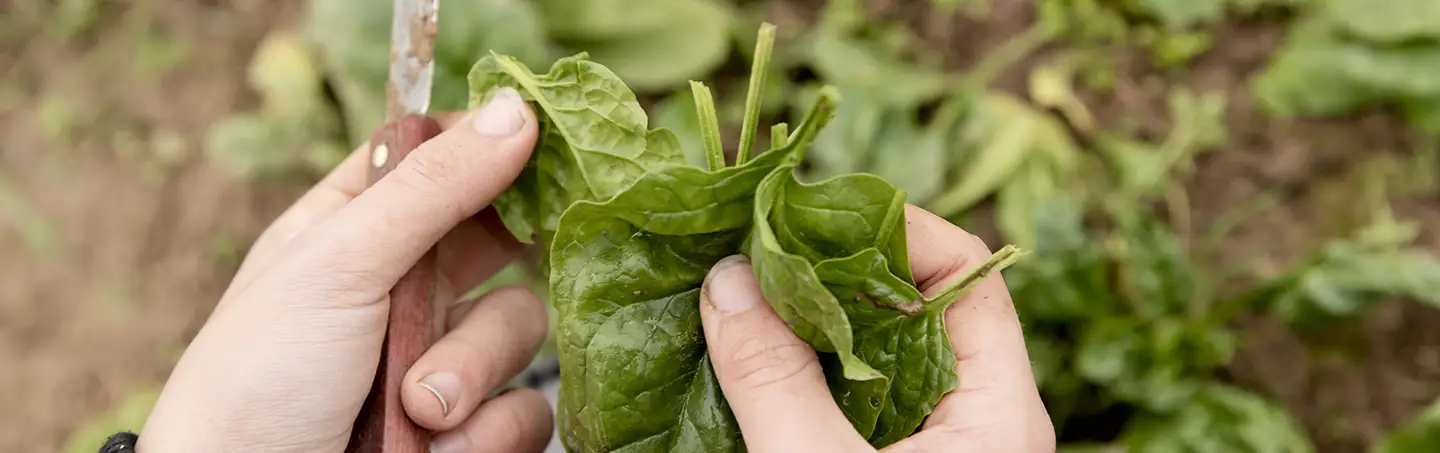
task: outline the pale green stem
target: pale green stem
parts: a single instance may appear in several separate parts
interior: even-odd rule
[[[768,74],[770,60],[776,38],[776,27],[769,23],[762,23],[758,35],[749,82],[745,107],[745,113],[736,161],[736,166],[745,163],[751,156],[757,131],[765,81]]]
[[[784,147],[789,138],[789,131],[788,124],[782,122],[772,126],[770,139],[771,143],[771,149],[778,149]]]
[[[703,141],[704,141],[708,169],[714,171],[725,168],[725,161],[723,147],[719,130],[718,118],[712,93],[709,88],[699,81],[690,81]]]

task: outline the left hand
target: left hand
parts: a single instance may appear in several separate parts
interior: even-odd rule
[[[546,310],[535,296],[524,289],[500,289],[474,300],[451,305],[458,295],[488,278],[522,251],[491,211],[475,216],[516,178],[532,152],[537,130],[534,114],[512,91],[501,95],[476,113],[436,115],[445,131],[419,147],[391,173],[366,190],[369,153],[360,148],[276,220],[258,239],[226,292],[173,371],[140,437],[139,450],[147,453],[233,451],[262,452],[342,452],[374,378],[386,325],[391,287],[430,248],[439,244],[438,310],[446,332],[409,370],[401,391],[405,411],[417,424],[435,431],[436,452],[541,451],[552,436],[552,416],[547,401],[533,389],[517,389],[486,400],[487,395],[530,365],[547,332]]]

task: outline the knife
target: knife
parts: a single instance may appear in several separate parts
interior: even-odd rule
[[[436,264],[436,251],[433,247],[392,287],[387,329],[374,382],[352,430],[346,453],[425,453],[429,452],[430,432],[409,419],[402,405],[400,391],[406,371],[434,341]],[[434,45],[437,28],[438,0],[395,0],[392,25],[389,76],[386,92],[386,124],[371,137],[369,181],[372,185],[391,171],[422,143],[440,133],[440,124],[427,116],[434,70]]]

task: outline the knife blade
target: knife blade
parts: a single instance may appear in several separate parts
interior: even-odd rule
[[[346,451],[350,453],[425,453],[429,451],[430,432],[414,423],[405,413],[400,393],[405,373],[435,340],[436,251],[432,246],[395,285],[390,292],[389,318],[374,382],[357,418]],[[434,69],[434,44],[437,31],[438,0],[395,0],[392,24],[389,75],[386,90],[386,123],[371,137],[369,183],[373,185],[394,169],[421,144],[438,134],[441,129],[436,121],[426,116],[429,107]]]

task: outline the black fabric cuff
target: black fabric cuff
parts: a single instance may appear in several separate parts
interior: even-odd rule
[[[127,431],[123,431],[110,436],[100,449],[98,453],[135,453],[136,445],[138,441],[138,435]]]

